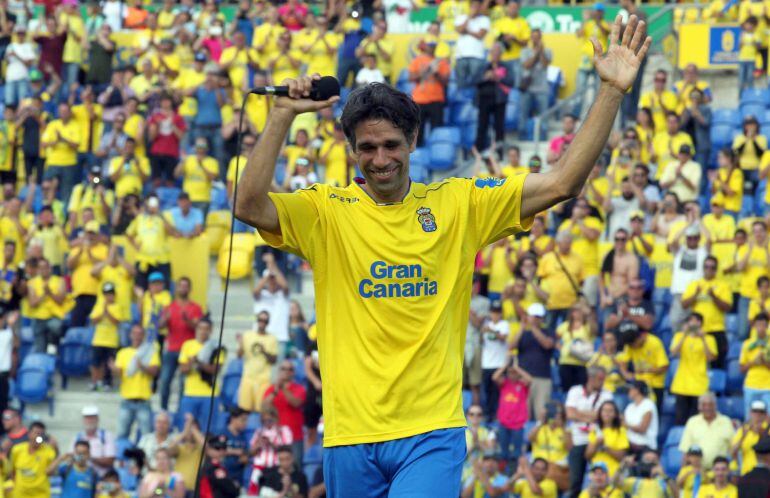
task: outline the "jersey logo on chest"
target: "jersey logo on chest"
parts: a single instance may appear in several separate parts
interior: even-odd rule
[[[421,207],[416,211],[418,221],[421,225],[424,232],[433,232],[437,230],[437,226],[435,216],[431,212],[431,208]]]

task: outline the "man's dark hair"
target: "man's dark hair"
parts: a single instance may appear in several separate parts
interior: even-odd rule
[[[358,88],[351,93],[345,106],[340,121],[345,135],[354,151],[356,147],[355,129],[359,123],[368,120],[386,120],[402,131],[407,140],[411,144],[415,137],[420,121],[418,107],[408,95],[386,84],[378,83],[372,83]]]
[[[293,455],[292,449],[291,446],[287,445],[281,445],[276,448],[276,454],[279,453],[288,453]]]
[[[39,421],[34,421],[29,425],[29,430],[31,430],[37,428],[41,429],[42,431],[46,431],[46,427],[44,423]]]
[[[757,287],[758,287],[766,283],[770,282],[770,278],[766,276],[762,275],[764,276],[760,276],[757,280]]]
[[[719,463],[723,463],[729,466],[730,461],[727,457],[723,456],[718,456],[714,458],[712,465],[712,467]]]
[[[694,312],[690,314],[690,318],[696,318],[700,323],[702,325],[704,320],[702,314],[695,312]]]
[[[77,440],[74,446],[76,447],[81,446],[83,446],[90,450],[90,445],[89,441],[85,440]]]
[[[190,278],[186,276],[182,276],[178,281],[180,283],[184,281],[185,281],[189,284],[188,285],[192,286],[192,282]]]
[[[752,322],[755,323],[759,321],[763,321],[766,322],[770,321],[770,318],[767,313],[763,312],[759,312],[754,318]]]
[[[105,480],[115,480],[119,481],[120,477],[118,473],[114,468],[110,468],[110,469],[106,471],[106,472],[102,478],[103,482]]]
[[[704,262],[707,261],[712,261],[718,268],[718,260],[715,256],[711,255],[710,255],[705,258]]]
[[[538,457],[533,460],[531,465],[533,465],[539,462],[542,462],[546,467],[547,468],[549,466],[549,462],[545,459],[541,457]]]

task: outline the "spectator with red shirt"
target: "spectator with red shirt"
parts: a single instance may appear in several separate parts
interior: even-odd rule
[[[64,46],[67,36],[67,26],[58,23],[55,15],[51,15],[45,18],[46,30],[41,33],[35,35],[34,40],[38,45],[40,57],[39,62],[39,66],[44,75],[46,81],[50,80],[51,75],[57,75],[61,74],[63,62],[63,54]]]
[[[515,461],[523,454],[524,434],[524,427],[528,419],[528,404],[529,388],[532,378],[527,372],[520,368],[511,359],[511,361],[494,372],[492,379],[497,385],[500,393],[497,414],[498,425],[497,432],[497,437],[501,450],[501,457],[508,464]],[[513,445],[513,452],[509,450]]]
[[[159,186],[163,182],[166,186],[170,186],[174,183],[173,172],[179,161],[181,141],[186,131],[186,124],[183,118],[176,112],[171,94],[165,93],[160,96],[159,109],[151,115],[148,121],[148,126],[150,146],[149,155],[152,171],[152,179],[155,186]]]
[[[184,342],[195,338],[195,328],[203,313],[201,306],[190,299],[190,295],[192,283],[188,277],[181,277],[176,285],[175,298],[167,308],[163,310],[159,322],[159,329],[166,327],[168,331],[165,343],[165,350],[162,355],[160,379],[161,391],[161,406],[162,410],[168,410],[168,403],[170,395],[170,386],[177,369],[180,350]]]
[[[265,469],[276,466],[278,462],[276,449],[284,445],[291,445],[294,441],[291,429],[285,425],[279,425],[278,420],[278,412],[274,406],[267,405],[262,408],[261,415],[262,427],[255,432],[250,442],[249,453],[253,456],[252,465],[252,473],[249,481],[248,496],[259,495],[259,481]]]
[[[275,407],[278,415],[279,424],[288,426],[292,433],[293,441],[291,445],[296,460],[301,467],[304,450],[303,439],[304,412],[303,407],[306,397],[306,388],[294,380],[295,369],[292,360],[284,360],[280,365],[276,382],[265,391],[264,398],[265,402]]]
[[[278,9],[278,13],[283,26],[288,30],[294,32],[301,30],[304,26],[306,17],[309,11],[307,5],[306,5],[298,0],[289,0]]]
[[[6,408],[2,413],[2,425],[4,436],[0,445],[0,453],[9,454],[12,447],[28,440],[28,429],[23,423],[19,409],[14,408]]]
[[[575,137],[576,128],[578,120],[578,117],[573,114],[566,114],[562,120],[562,134],[555,137],[550,141],[547,157],[547,162],[549,165],[553,164],[558,160]]]

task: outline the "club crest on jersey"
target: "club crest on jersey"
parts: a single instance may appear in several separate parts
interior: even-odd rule
[[[477,178],[475,181],[475,186],[478,188],[493,188],[498,187],[504,184],[506,180],[506,178],[485,177],[487,178]]]
[[[416,211],[418,216],[418,220],[422,227],[425,232],[431,232],[436,231],[437,227],[435,217],[431,212],[430,208],[422,207]]]

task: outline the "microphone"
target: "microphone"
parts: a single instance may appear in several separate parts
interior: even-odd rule
[[[318,80],[313,80],[309,98],[314,101],[324,101],[334,96],[340,96],[340,85],[337,79],[332,76],[324,76]],[[289,96],[288,86],[265,86],[252,88],[249,93],[260,95]]]

